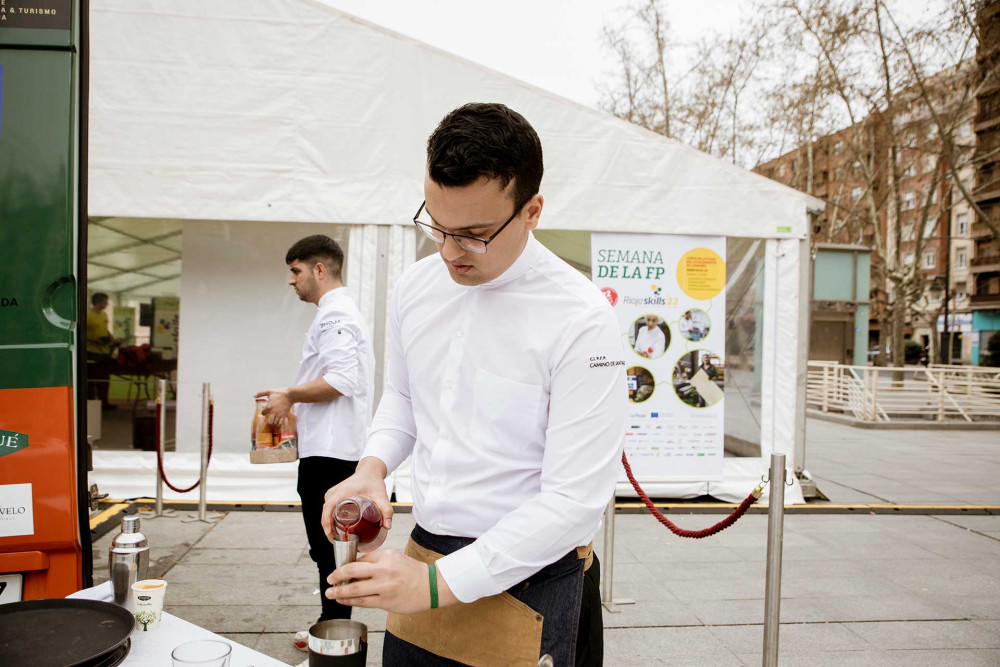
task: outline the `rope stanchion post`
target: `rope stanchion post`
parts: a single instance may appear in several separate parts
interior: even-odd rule
[[[163,504],[164,482],[159,463],[161,459],[163,447],[166,441],[166,417],[167,379],[158,379],[155,406],[155,432],[157,457],[158,463],[156,472],[155,505],[154,511],[139,511],[148,518],[173,518],[178,515],[175,510],[169,509],[165,510]]]
[[[212,523],[218,520],[220,516],[209,518],[207,514],[207,474],[212,447],[213,412],[214,408],[212,401],[210,383],[202,383],[201,457],[200,462],[200,473],[197,485],[199,489],[199,503],[197,516],[190,516],[184,522],[198,521]]]
[[[606,509],[604,517],[603,551],[601,559],[601,594],[602,604],[609,613],[620,613],[619,605],[635,604],[635,599],[614,599],[613,594],[614,550],[615,518],[615,500],[613,496]]]
[[[768,517],[764,625],[763,656],[762,667],[777,667],[778,663],[779,630],[780,624],[780,599],[783,535],[785,464],[785,454],[772,453],[771,457],[769,477],[770,481],[770,493],[768,503]]]

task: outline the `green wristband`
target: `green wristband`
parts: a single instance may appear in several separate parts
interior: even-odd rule
[[[434,564],[428,564],[428,565],[431,605],[431,609],[438,609],[438,594],[437,583],[436,568]]]

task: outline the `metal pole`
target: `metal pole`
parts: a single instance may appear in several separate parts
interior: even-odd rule
[[[772,453],[769,477],[767,551],[765,596],[763,658],[762,667],[778,667],[778,656],[780,615],[780,598],[783,532],[785,469],[785,454]]]
[[[201,451],[199,495],[199,503],[198,518],[202,521],[207,521],[207,479],[208,457],[208,446],[209,432],[208,434],[209,404],[211,399],[210,388],[210,383],[202,383],[202,417],[201,440]]]
[[[163,379],[158,379],[157,384],[156,404],[160,414],[160,420],[159,429],[156,436],[159,440],[160,448],[162,457],[166,444],[166,413],[167,381]],[[151,513],[148,509],[140,509],[139,513],[147,518],[174,518],[176,514],[175,510],[169,509],[165,510],[163,505],[164,483],[158,467],[156,473],[155,508]]]
[[[607,506],[604,517],[604,532],[603,553],[601,559],[602,576],[601,587],[602,604],[609,613],[620,613],[619,605],[635,604],[635,599],[614,599],[613,594],[614,546],[615,498],[613,497]]]
[[[161,378],[158,382],[157,399],[158,408],[160,413],[158,438],[162,452],[165,448],[166,436],[166,380]],[[155,516],[159,517],[163,515],[163,480],[157,469],[156,480]]]
[[[207,517],[207,480],[208,458],[209,426],[209,412],[211,400],[211,394],[210,383],[202,383],[202,416],[201,439],[201,454],[199,484],[199,498],[198,513],[196,517],[191,516],[183,522],[200,521],[212,524],[222,516],[216,516],[211,518]]]

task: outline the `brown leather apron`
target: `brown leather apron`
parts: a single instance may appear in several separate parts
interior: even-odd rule
[[[460,603],[411,615],[388,613],[386,629],[397,637],[436,655],[479,667],[505,667],[511,665],[536,665],[539,660],[542,636],[543,616],[506,592],[469,603]],[[433,563],[443,555],[418,545],[411,538],[404,551],[406,555],[425,563]],[[584,571],[589,568],[593,558],[591,544],[577,549],[578,558],[586,559]]]

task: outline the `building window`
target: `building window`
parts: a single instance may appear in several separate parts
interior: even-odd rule
[[[938,221],[938,216],[930,216],[926,221],[923,228],[923,238],[927,239],[933,237],[936,230]]]
[[[851,201],[856,202],[861,199],[862,193],[862,188],[859,186],[857,186],[851,189]]]
[[[956,268],[961,269],[965,269],[967,266],[967,254],[965,250],[959,250],[956,255]]]
[[[967,297],[967,296],[966,292],[962,291],[958,291],[956,294],[955,298],[957,302],[962,302],[966,301]]]
[[[972,132],[972,127],[971,123],[965,123],[959,127],[959,137],[967,137],[971,136]]]
[[[862,166],[860,161],[855,161],[852,165],[852,173],[854,174],[858,174],[861,170]]]
[[[833,149],[834,155],[838,156],[843,154],[844,150],[844,146],[843,141],[838,141],[834,144]]]
[[[930,155],[925,158],[924,165],[924,172],[927,173],[933,172],[936,167],[937,163],[937,157],[934,155]]]
[[[968,213],[962,213],[957,216],[956,233],[957,236],[964,237],[968,235]]]
[[[931,269],[935,268],[936,264],[936,253],[933,251],[928,251],[923,254],[923,260],[922,265],[924,269]]]
[[[914,261],[914,253],[906,253],[902,258],[903,266],[911,266]]]
[[[916,169],[915,165],[911,164],[905,168],[903,174],[903,178],[913,178],[916,174]]]
[[[785,176],[785,166],[786,165],[783,164],[779,165],[778,174],[781,179]]]
[[[914,223],[906,223],[902,228],[902,240],[905,242],[912,242],[914,239]]]
[[[911,210],[915,208],[916,193],[912,191],[907,191],[902,193],[902,202],[901,206],[903,211]]]
[[[930,203],[932,204],[936,204],[938,200],[938,190],[936,187],[930,194]]]
[[[938,134],[938,129],[936,123],[931,123],[928,128],[927,135],[927,140],[932,141],[937,138]]]

